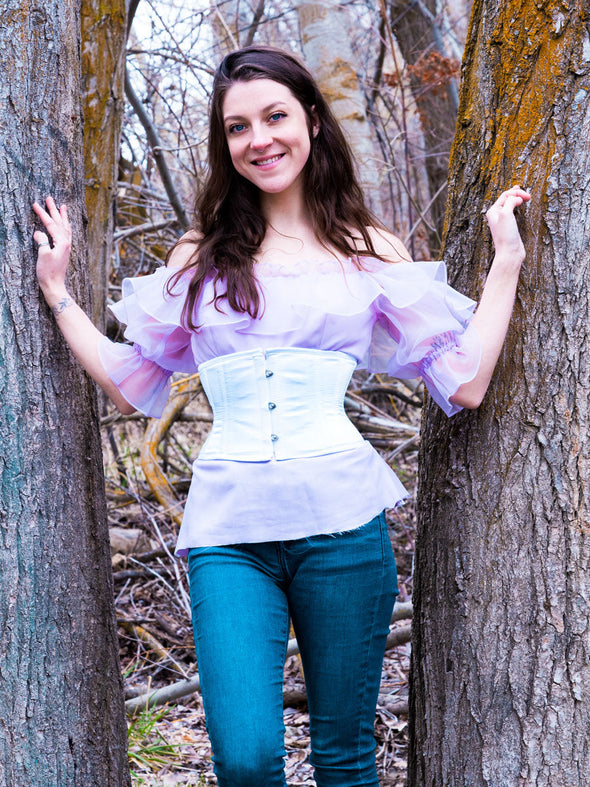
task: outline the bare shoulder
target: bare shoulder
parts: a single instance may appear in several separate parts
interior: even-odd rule
[[[371,226],[367,228],[377,254],[387,261],[396,263],[401,262],[410,262],[412,259],[409,252],[401,240],[396,235],[378,227]]]
[[[195,252],[198,243],[201,238],[201,234],[195,230],[188,230],[179,240],[170,253],[166,263],[168,268],[181,268],[188,264]]]

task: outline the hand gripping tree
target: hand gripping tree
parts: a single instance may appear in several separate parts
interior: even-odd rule
[[[3,4],[0,31],[0,242],[0,708],[0,786],[76,787],[129,785],[125,721],[118,662],[103,482],[94,388],[71,357],[38,290],[34,269],[36,252],[31,236],[36,225],[30,202],[53,193],[74,207],[75,253],[71,286],[83,303],[89,304],[83,228],[84,183],[80,95],[80,6],[72,0],[8,1]]]
[[[487,269],[491,248],[482,215],[502,188],[519,182],[534,198],[521,217],[527,253],[510,332],[495,379],[481,408],[446,421],[430,406],[427,411],[423,439],[415,603],[415,634],[412,673],[412,740],[409,765],[411,786],[511,787],[521,785],[580,787],[588,784],[590,712],[590,350],[590,234],[590,70],[589,7],[587,2],[475,0],[465,58],[457,132],[451,160],[445,250],[455,284],[465,292],[477,292]]]

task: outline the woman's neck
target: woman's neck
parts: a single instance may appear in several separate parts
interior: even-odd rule
[[[287,191],[276,194],[262,193],[260,201],[262,212],[268,226],[279,234],[296,236],[313,232],[311,220],[300,189],[290,189]]]
[[[331,250],[318,240],[306,205],[301,190],[291,189],[277,194],[261,193],[261,209],[267,224],[266,234],[256,256],[258,261],[276,260],[287,264],[298,259],[320,259],[339,256],[335,250]]]

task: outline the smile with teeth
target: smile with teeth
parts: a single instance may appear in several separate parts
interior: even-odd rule
[[[263,166],[272,164],[280,160],[285,154],[283,153],[267,158],[254,160],[252,163],[256,166]]]

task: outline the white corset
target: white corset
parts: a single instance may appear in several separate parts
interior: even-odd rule
[[[356,363],[354,357],[342,352],[297,348],[245,351],[218,357],[199,365],[200,378],[212,408],[214,418],[211,432],[199,454],[199,459],[222,459],[242,461],[266,461],[274,458],[280,460],[329,454],[358,447],[363,438],[345,414],[343,399]]]

